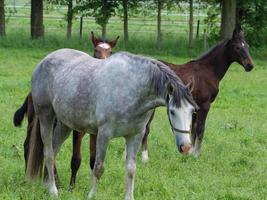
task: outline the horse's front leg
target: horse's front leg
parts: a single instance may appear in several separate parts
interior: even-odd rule
[[[150,126],[153,119],[154,118],[155,110],[154,110],[146,126],[145,133],[142,140],[142,162],[146,163],[146,161],[147,163],[149,158],[148,155],[147,143],[149,132],[150,134]]]
[[[104,162],[106,154],[107,146],[108,148],[108,143],[111,137],[111,133],[110,128],[102,127],[98,129],[98,131],[96,145],[96,154],[94,166],[92,173],[92,187],[88,195],[88,198],[89,200],[93,198],[96,192],[99,180],[102,175],[104,171]]]
[[[210,104],[211,103],[208,103],[201,105],[199,110],[197,112],[195,132],[195,140],[193,144],[194,144],[193,151],[192,153],[196,156],[199,156],[200,154],[201,149],[201,145],[204,135],[205,128],[205,124],[208,112],[209,112]]]
[[[196,117],[197,119],[197,113],[195,113],[194,115],[193,113],[192,119],[192,123],[191,136],[190,134],[191,140],[192,145],[193,143],[193,148],[190,149],[190,154],[194,154],[194,146],[196,138],[196,132],[197,122]]]
[[[126,193],[125,200],[134,200],[134,194],[133,196],[134,186],[134,179],[136,168],[136,160],[139,144],[140,144],[144,134],[137,134],[137,135],[126,137],[126,163],[127,181],[127,189]]]

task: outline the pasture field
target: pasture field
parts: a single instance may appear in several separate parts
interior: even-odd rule
[[[254,59],[255,69],[249,73],[244,72],[244,68],[234,63],[221,83],[219,96],[213,104],[207,120],[206,131],[201,156],[197,159],[191,156],[185,157],[179,154],[176,148],[175,141],[170,128],[165,108],[159,108],[152,124],[152,129],[149,138],[149,151],[150,159],[147,164],[142,164],[140,152],[137,163],[137,172],[135,182],[135,198],[145,200],[216,200],[262,200],[267,199],[267,69],[267,61],[263,51],[261,55],[258,50],[252,50],[251,54]],[[26,120],[21,128],[15,128],[12,123],[13,113],[21,105],[30,89],[30,78],[35,65],[46,55],[53,50],[62,47],[71,47],[91,53],[88,41],[68,42],[43,40],[31,42],[23,37],[19,38],[14,35],[0,41],[0,191],[0,199],[25,199],[29,200],[38,199],[50,199],[47,191],[40,182],[32,183],[25,183],[24,176],[23,144],[26,131]],[[83,159],[77,178],[76,188],[72,192],[68,192],[68,187],[70,175],[70,161],[72,149],[71,137],[65,142],[57,158],[57,164],[60,180],[59,199],[85,199],[90,188],[90,175],[88,154],[88,135],[83,139],[82,153]],[[98,200],[114,200],[123,199],[125,190],[124,179],[125,172],[122,157],[124,146],[124,140],[120,138],[112,141],[109,146],[105,167],[105,171],[101,179],[96,198]],[[140,53],[177,63],[184,63],[201,52],[201,47],[187,52],[179,52],[172,42],[164,44],[160,52],[151,47],[144,48],[149,41],[143,41],[142,45],[134,47],[135,41],[131,42],[127,48],[121,45],[116,49],[125,49],[136,53]]]

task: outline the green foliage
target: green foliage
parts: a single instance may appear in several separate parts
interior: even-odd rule
[[[248,40],[252,45],[256,46],[260,46],[267,43],[267,1],[265,0],[257,0],[253,1],[243,0],[238,0],[238,4],[240,12],[241,24],[242,24],[246,34],[246,36]]]
[[[85,0],[79,0],[77,5],[76,8],[79,11],[85,13],[85,15],[90,15],[95,17],[96,23],[100,25],[101,26],[105,26],[108,22],[111,16],[115,15],[116,8],[119,6],[118,0],[93,0],[89,1]]]
[[[206,32],[207,30],[207,34],[211,40],[216,41],[218,41],[220,37],[220,26],[216,25],[219,23],[220,11],[220,7],[218,5],[214,4],[212,5],[206,5],[207,7],[207,16],[204,20],[204,24],[205,23],[207,27]]]

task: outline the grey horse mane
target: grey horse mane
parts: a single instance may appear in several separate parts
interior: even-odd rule
[[[145,65],[151,66],[149,69],[149,74],[151,74],[150,79],[151,87],[153,87],[157,95],[167,99],[168,97],[167,85],[170,83],[174,86],[174,92],[173,94],[174,98],[174,102],[177,107],[181,107],[181,99],[184,98],[188,100],[194,107],[197,107],[196,103],[195,103],[189,90],[183,83],[181,80],[168,66],[161,62],[157,60],[147,57],[140,55],[135,55],[125,52],[119,52],[118,54],[132,58],[138,63],[140,63],[137,65],[141,67]]]

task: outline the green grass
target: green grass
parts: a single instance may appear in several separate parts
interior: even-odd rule
[[[252,50],[252,55],[255,59],[255,69],[247,74],[242,67],[236,64],[232,65],[220,86],[220,92],[209,113],[201,158],[196,159],[192,157],[184,157],[177,152],[174,139],[168,121],[165,108],[158,109],[149,138],[149,147],[150,159],[148,164],[142,164],[139,154],[137,164],[137,171],[135,185],[135,198],[145,200],[164,199],[168,200],[181,199],[211,200],[215,199],[222,200],[259,200],[266,199],[267,193],[267,151],[266,147],[267,141],[267,96],[266,92],[267,84],[267,62],[263,53],[259,50]],[[0,199],[50,199],[47,191],[41,183],[25,183],[24,176],[23,144],[26,131],[26,123],[20,128],[14,128],[12,122],[13,113],[21,105],[30,89],[30,78],[35,65],[47,54],[56,48],[69,47],[76,48],[91,53],[90,43],[84,39],[80,41],[76,38],[68,42],[57,37],[47,37],[43,40],[31,42],[26,35],[12,34],[0,41],[0,150]],[[59,191],[60,195],[59,199],[85,199],[90,187],[90,176],[88,156],[88,135],[83,140],[82,153],[83,159],[81,167],[78,173],[76,187],[72,193],[68,192],[68,188],[70,173],[70,161],[72,148],[71,136],[63,146],[57,158],[57,163],[61,184]],[[102,176],[96,198],[101,200],[124,199],[124,164],[121,158],[125,142],[121,139],[114,139],[109,146],[104,175]],[[121,42],[117,48],[148,55],[176,63],[183,63],[203,51],[200,44],[193,50],[186,50],[186,42],[182,39],[168,40],[163,43],[163,48],[159,51],[155,50],[154,45],[149,38],[144,38],[141,43],[140,37],[131,40],[128,46],[124,47]]]

